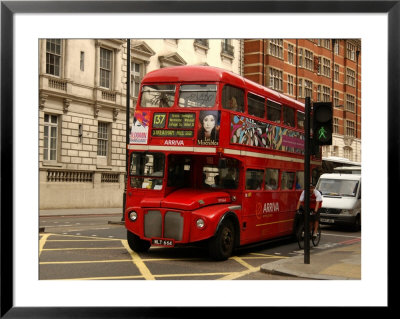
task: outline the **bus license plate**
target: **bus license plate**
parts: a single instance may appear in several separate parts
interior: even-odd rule
[[[152,239],[152,245],[162,246],[173,247],[174,245],[174,240],[168,239]]]
[[[330,219],[320,218],[320,221],[323,222],[333,224],[334,223],[334,219]]]

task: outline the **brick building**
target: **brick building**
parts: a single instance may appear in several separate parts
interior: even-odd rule
[[[333,156],[346,158],[355,162],[361,162],[361,40],[325,39],[250,39],[244,41],[244,76],[258,83],[273,89],[303,102],[309,96],[312,102],[321,101],[332,101],[334,106],[333,142],[331,146],[323,146],[322,151],[322,156],[327,157]]]

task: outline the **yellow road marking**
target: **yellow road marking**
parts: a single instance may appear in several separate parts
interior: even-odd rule
[[[155,278],[137,253],[131,250],[127,242],[127,240],[121,240],[121,242],[125,248],[130,254],[133,262],[139,270],[140,272],[146,280],[155,280]]]
[[[259,267],[254,267],[249,264],[240,258],[236,256],[234,256],[229,259],[235,260],[243,266],[247,268],[247,270],[240,272],[236,272],[228,275],[219,279],[220,280],[229,280],[236,279],[243,276],[248,274],[259,270]]]
[[[42,236],[39,242],[39,258],[43,250],[43,248],[47,240],[47,238],[51,235],[49,234],[46,234],[42,235]]]
[[[250,253],[251,255],[255,255],[267,258],[281,258],[281,259],[285,258],[289,258],[291,257],[283,256],[271,255],[267,254],[257,253]],[[241,257],[245,259],[248,258],[252,258],[250,257]]]

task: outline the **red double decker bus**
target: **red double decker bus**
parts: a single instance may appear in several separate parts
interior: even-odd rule
[[[299,102],[232,73],[219,68],[199,66],[183,66],[161,69],[148,73],[143,79],[130,135],[128,180],[125,210],[125,222],[129,247],[136,252],[147,251],[151,245],[172,247],[176,245],[199,243],[208,245],[210,255],[217,260],[227,259],[236,247],[280,237],[291,235],[297,200],[304,185],[304,105]],[[311,170],[321,165],[321,159],[311,158]]]

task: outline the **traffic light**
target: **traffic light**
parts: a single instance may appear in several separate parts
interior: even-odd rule
[[[332,102],[318,102],[313,104],[313,141],[314,145],[332,145],[333,116]]]

